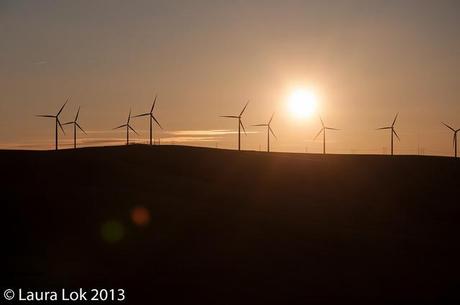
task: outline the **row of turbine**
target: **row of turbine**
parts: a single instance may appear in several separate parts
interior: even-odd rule
[[[59,121],[59,116],[70,99],[68,98],[56,115],[37,115],[38,117],[55,118],[55,149],[58,150],[58,126],[65,135],[65,132],[62,125],[73,125],[73,132],[74,148],[76,148],[77,138],[77,128],[86,134],[86,133],[78,122],[80,107],[78,109],[74,120],[63,124]],[[149,118],[150,135],[149,142],[152,146],[153,132],[154,121],[161,129],[163,129],[161,125],[154,115],[153,113],[157,99],[157,95],[156,95],[151,107],[150,112],[148,112],[133,116],[134,117],[143,117],[148,116]],[[241,151],[241,128],[246,136],[246,131],[243,123],[242,122],[242,117],[249,103],[249,100],[238,115],[226,115],[221,117],[225,118],[238,119],[238,150]],[[400,142],[400,138],[395,129],[395,125],[399,114],[396,114],[391,125],[379,128],[376,130],[390,130],[391,152],[392,156],[394,153],[394,135]],[[267,127],[267,151],[270,152],[270,133],[276,138],[276,136],[271,126],[274,115],[274,112],[267,123],[252,125],[253,126],[260,126]],[[322,128],[314,138],[315,139],[322,134],[323,136],[323,154],[326,154],[326,130],[339,130],[339,129],[326,126],[320,116]],[[129,134],[130,130],[137,134],[136,130],[130,125],[131,115],[131,110],[130,110],[125,124],[116,127],[112,129],[126,128],[126,144],[129,145]],[[457,158],[457,135],[460,129],[455,129],[442,121],[443,126],[444,125],[454,133],[453,137],[454,155]]]
[[[70,99],[68,98],[56,115],[37,115],[37,117],[54,118],[55,120],[55,149],[58,150],[58,140],[59,136],[58,127],[59,127],[65,135],[63,125],[73,125],[73,135],[74,149],[77,145],[77,128],[86,134],[83,128],[79,125],[78,120],[80,110],[80,106],[78,109],[74,120],[63,124],[62,125],[59,119],[59,116]],[[150,145],[152,145],[153,133],[153,120],[162,129],[161,125],[158,121],[153,114],[153,111],[157,100],[157,96],[155,96],[150,112],[141,114],[134,116],[135,117],[140,117],[149,116],[150,122]],[[126,144],[129,145],[129,130],[131,130],[137,134],[136,130],[130,125],[131,115],[131,109],[130,111],[126,123],[117,127],[113,128],[114,130],[126,127]]]
[[[249,103],[249,100],[238,115],[232,115],[220,116],[226,118],[238,119],[238,149],[240,152],[241,148],[241,128],[242,128],[246,136],[246,132],[243,124],[241,118]],[[267,152],[270,152],[270,134],[272,134],[276,139],[276,136],[274,132],[271,127],[271,123],[273,119],[274,113],[273,113],[267,123],[252,125],[253,126],[260,126],[267,127]]]
[[[250,101],[248,101],[243,108],[239,115],[232,115],[220,116],[226,118],[238,119],[238,150],[241,150],[241,129],[246,133],[244,126],[242,122],[242,116],[248,105]],[[320,118],[321,124],[321,128],[314,138],[315,141],[322,133],[323,137],[323,154],[326,154],[326,130],[339,130],[339,129],[326,126],[323,121],[321,117]],[[378,128],[378,130],[382,130],[387,129],[391,130],[391,156],[394,152],[394,140],[393,135],[396,135],[399,141],[400,139],[394,128],[398,115],[397,113],[390,127],[389,126]],[[255,126],[263,126],[267,127],[267,151],[270,152],[270,132],[276,139],[276,137],[271,127],[271,123],[274,115],[273,113],[268,123],[262,124],[252,125]],[[455,134],[455,143],[456,141],[456,132]],[[453,130],[450,126],[449,128]]]
[[[246,132],[243,124],[241,118],[249,103],[249,100],[243,108],[239,115],[234,115],[220,116],[226,118],[238,119],[238,150],[241,150],[241,127],[246,135]],[[398,112],[393,119],[392,125],[388,126],[377,128],[377,130],[390,130],[391,151],[391,155],[395,154],[394,153],[394,135],[400,141],[399,135],[397,133],[395,129],[395,125],[398,117]],[[322,134],[323,136],[323,154],[326,154],[326,130],[339,130],[339,129],[326,126],[323,121],[321,117],[319,117],[321,124],[321,128],[314,138],[315,139]],[[271,123],[274,115],[273,113],[268,123],[262,124],[252,125],[255,126],[263,126],[267,127],[267,151],[270,152],[270,133],[276,137],[271,127]],[[453,138],[454,152],[454,156],[457,157],[457,135],[460,129],[455,129],[447,124],[443,122],[441,123],[448,128],[454,133]]]

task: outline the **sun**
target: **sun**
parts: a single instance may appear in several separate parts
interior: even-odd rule
[[[317,105],[317,98],[314,92],[308,89],[299,88],[292,91],[288,98],[288,110],[292,116],[298,119],[302,119],[307,118],[311,116],[315,113]]]

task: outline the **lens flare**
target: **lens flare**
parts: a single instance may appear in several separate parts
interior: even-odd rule
[[[124,235],[124,229],[123,225],[119,222],[114,220],[112,220],[105,222],[101,227],[101,231],[100,231],[102,239],[107,242],[110,243],[115,243],[123,239]]]
[[[146,226],[149,224],[150,220],[150,213],[147,208],[141,207],[137,207],[133,209],[131,213],[131,218],[134,223],[139,226]]]

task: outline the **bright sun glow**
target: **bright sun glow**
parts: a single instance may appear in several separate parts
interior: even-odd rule
[[[301,119],[309,117],[315,113],[317,105],[317,98],[313,91],[304,89],[295,89],[290,95],[288,99],[288,109],[292,116],[296,118]]]

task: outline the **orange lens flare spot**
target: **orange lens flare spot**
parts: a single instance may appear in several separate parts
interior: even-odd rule
[[[131,218],[134,223],[139,226],[146,226],[149,224],[150,220],[150,213],[147,208],[141,207],[137,207],[133,209],[131,213]]]

